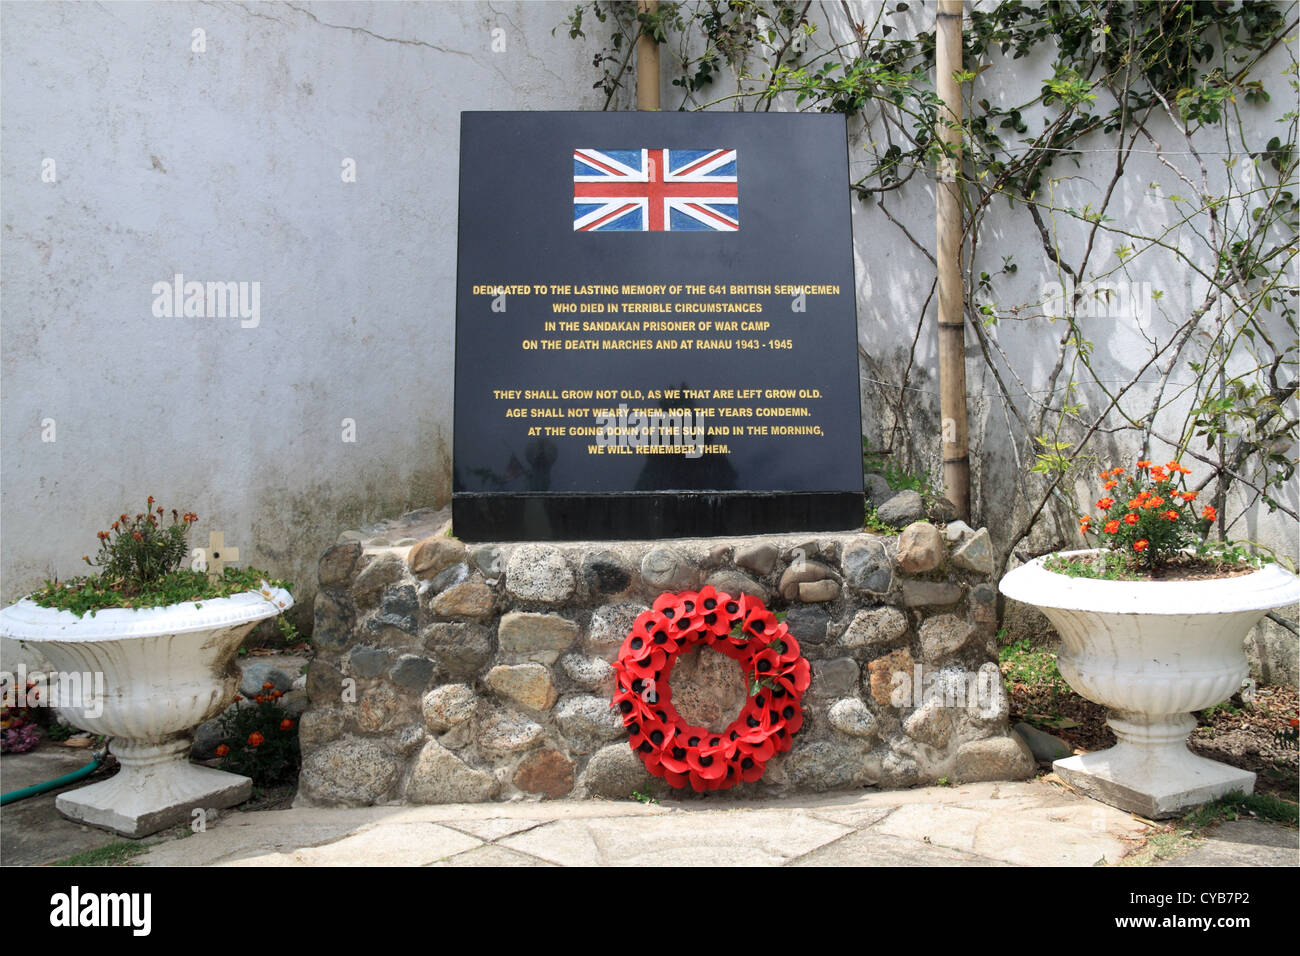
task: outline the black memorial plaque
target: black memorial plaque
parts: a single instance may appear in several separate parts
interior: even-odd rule
[[[754,113],[590,113],[468,112],[462,114],[456,334],[453,525],[462,540],[565,540],[713,536],[861,527],[863,509],[857,344],[845,122],[840,115]]]

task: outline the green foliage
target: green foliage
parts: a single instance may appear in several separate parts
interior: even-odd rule
[[[1186,477],[1191,471],[1175,461],[1163,466],[1141,460],[1130,473],[1119,467],[1103,473],[1104,495],[1095,502],[1102,515],[1097,519],[1101,546],[1123,555],[1134,569],[1148,570],[1168,563],[1191,545],[1204,537],[1216,515],[1213,506],[1202,506],[1199,517],[1194,502],[1198,494],[1187,487]],[[1086,515],[1081,521],[1081,530],[1086,534],[1091,531],[1092,519]]]
[[[267,572],[252,568],[237,569],[226,566],[220,577],[210,577],[207,573],[185,569],[173,571],[139,590],[130,591],[100,576],[74,578],[68,582],[47,581],[44,587],[31,595],[32,600],[41,606],[68,610],[80,617],[86,613],[109,608],[138,608],[157,607],[192,602],[199,606],[202,601],[260,589],[264,581],[275,587],[290,589],[289,582],[270,578]]]
[[[256,695],[250,706],[242,705],[227,711],[219,718],[224,739],[229,741],[217,750],[221,760],[221,769],[250,777],[257,787],[268,787],[296,780],[301,761],[297,724],[279,701],[283,694],[268,683],[263,686],[263,693]]]
[[[156,844],[137,840],[112,843],[58,860],[50,865],[79,867],[94,866],[127,866],[132,858],[145,852]]]
[[[1139,580],[1140,576],[1135,572],[1126,556],[1113,551],[1104,551],[1094,556],[1080,556],[1064,557],[1060,555],[1051,555],[1044,559],[1043,565],[1047,570],[1073,577],[1125,581]]]
[[[1023,639],[1001,648],[999,652],[1000,669],[1008,682],[1019,683],[1034,687],[1043,687],[1059,691],[1068,691],[1068,686],[1059,671],[1055,652],[1033,649],[1027,640]]]
[[[643,804],[649,805],[658,803],[657,799],[649,793],[648,787],[640,790],[636,790],[631,794],[631,798]]]
[[[165,509],[160,505],[155,508],[153,496],[148,496],[146,510],[133,516],[123,513],[111,523],[109,530],[98,532],[100,547],[94,562],[87,556],[83,559],[91,566],[100,568],[99,577],[119,590],[130,593],[146,589],[175,571],[188,553],[187,539],[189,527],[198,517],[190,511],[182,515],[175,509],[171,509],[171,524],[164,525]]]
[[[1271,795],[1257,793],[1246,797],[1236,791],[1195,809],[1182,818],[1182,823],[1196,830],[1224,820],[1236,820],[1245,817],[1263,819],[1293,827],[1300,825],[1300,809],[1296,804]]]
[[[934,493],[931,482],[931,476],[928,470],[922,472],[918,475],[896,466],[886,452],[870,448],[867,438],[862,436],[863,471],[882,475],[892,490],[914,490],[924,495],[930,495]]]
[[[864,530],[884,536],[894,536],[900,534],[900,529],[884,522],[879,518],[875,508],[869,506],[865,508],[864,521]]]

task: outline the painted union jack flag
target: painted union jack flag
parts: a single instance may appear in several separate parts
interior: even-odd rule
[[[599,150],[574,149],[574,231],[738,231],[738,207],[737,151],[733,149],[692,150],[648,149]]]

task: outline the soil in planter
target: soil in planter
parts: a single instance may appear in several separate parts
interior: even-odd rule
[[[1230,578],[1252,573],[1260,569],[1253,565],[1212,559],[1192,555],[1179,555],[1153,569],[1133,569],[1124,562],[1120,569],[1103,567],[1099,559],[1115,552],[1101,552],[1101,556],[1094,557],[1078,556],[1060,560],[1064,567],[1078,569],[1071,576],[1130,581],[1191,581]],[[1065,574],[1071,573],[1050,563],[1047,569]]]
[[[1295,689],[1261,686],[1250,704],[1237,697],[1195,715],[1199,723],[1189,739],[1189,748],[1198,755],[1257,773],[1255,793],[1269,794],[1294,802],[1300,800],[1300,751],[1282,739],[1300,704]],[[1060,738],[1077,751],[1089,752],[1108,748],[1117,742],[1106,721],[1107,709],[1079,696],[1054,673],[1054,654],[1043,651],[1004,655],[1002,669],[1010,700],[1010,723],[1024,721]]]

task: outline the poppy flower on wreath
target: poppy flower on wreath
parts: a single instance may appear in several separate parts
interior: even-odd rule
[[[759,780],[769,759],[789,749],[803,721],[801,698],[811,682],[810,666],[787,627],[760,600],[748,595],[731,595],[706,585],[702,590],[662,594],[634,621],[615,662],[616,688],[611,704],[624,722],[630,744],[650,773],[679,788],[689,786],[698,792],[728,788],[738,783]],[[742,712],[721,732],[688,724],[673,707],[670,674],[679,654],[700,643],[739,662],[750,692]]]

